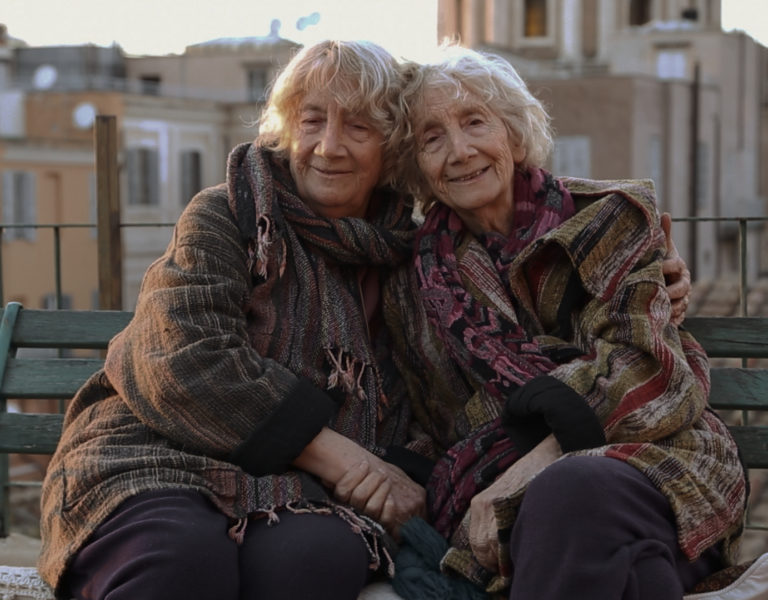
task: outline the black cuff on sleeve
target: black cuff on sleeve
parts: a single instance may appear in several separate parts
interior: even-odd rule
[[[276,409],[230,456],[231,462],[240,466],[247,472],[256,476],[281,473],[287,470],[291,463],[328,423],[338,407],[334,400],[306,378],[299,378],[291,392]]]
[[[426,457],[410,449],[403,446],[390,446],[385,449],[382,459],[400,468],[414,481],[422,486],[426,486],[428,482],[435,463]]]
[[[567,385],[551,376],[540,376],[526,383],[508,397],[502,415],[502,426],[521,452],[528,452],[550,432],[554,434],[563,452],[573,451],[601,446],[606,443],[604,431],[595,413],[578,393]]]

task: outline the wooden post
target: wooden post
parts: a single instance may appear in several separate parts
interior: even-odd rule
[[[117,156],[118,151],[116,117],[109,115],[97,115],[95,133],[97,184],[97,215],[99,294],[99,308],[122,310],[122,239],[120,225],[120,210]]]

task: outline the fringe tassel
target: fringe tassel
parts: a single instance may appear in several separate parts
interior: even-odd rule
[[[249,253],[248,265],[249,271],[253,271],[254,265],[256,268],[256,274],[265,279],[267,278],[267,248],[272,244],[271,235],[271,220],[266,216],[261,216],[258,220],[256,238],[250,240],[248,247],[248,255]]]
[[[376,533],[383,534],[384,530],[379,523],[363,515],[360,515],[350,508],[339,505],[335,505],[332,512],[349,524],[353,532],[359,535],[364,543],[371,559],[369,569],[374,571],[379,569],[382,563],[382,555],[386,563],[387,573],[390,578],[394,577],[395,566],[394,561],[388,551],[382,543],[380,535],[376,535]],[[369,536],[365,532],[370,532]]]
[[[229,537],[235,541],[238,545],[242,545],[248,521],[248,517],[244,517],[239,519],[232,525],[228,531]]]
[[[367,365],[362,360],[356,360],[348,353],[345,355],[343,350],[339,349],[336,356],[331,349],[326,349],[326,353],[333,367],[328,379],[327,389],[331,389],[340,385],[346,393],[354,397],[359,401],[364,403],[367,399],[367,395],[362,384],[362,378]],[[355,375],[356,366],[359,365],[359,372]]]

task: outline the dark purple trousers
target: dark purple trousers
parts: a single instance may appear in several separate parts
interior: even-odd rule
[[[687,559],[678,546],[674,517],[668,501],[641,472],[619,460],[601,457],[567,457],[553,464],[534,479],[526,493],[511,536],[511,552],[513,572],[510,600],[678,600],[696,583],[721,567],[720,553],[714,547],[692,562]]]
[[[229,520],[202,495],[193,491],[147,492],[128,500],[98,528],[94,536],[76,556],[66,575],[65,590],[77,599],[132,600],[261,600],[310,598],[332,600],[355,600],[369,577],[368,554],[364,542],[342,519],[331,515],[280,513],[280,522],[269,527],[265,519],[249,521],[242,546],[238,546],[228,535]]]

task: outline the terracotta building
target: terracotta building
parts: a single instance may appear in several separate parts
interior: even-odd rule
[[[118,134],[118,159],[121,221],[132,225],[122,228],[123,260],[122,287],[124,309],[133,307],[142,275],[151,261],[161,254],[170,239],[171,226],[196,191],[223,181],[227,153],[235,144],[255,138],[254,122],[258,117],[268,83],[296,49],[296,44],[276,36],[214,41],[187,48],[185,54],[154,57],[127,57],[119,47],[103,48],[94,46],[30,48],[0,32],[0,163],[2,223],[8,225],[23,223],[78,225],[59,230],[59,250],[54,246],[56,232],[51,228],[4,228],[2,250],[2,301],[19,300],[27,306],[90,308],[98,305],[96,228],[85,226],[96,222],[96,181],[94,147],[94,122],[96,115],[115,115]],[[58,298],[54,262],[57,254],[61,265]]]

